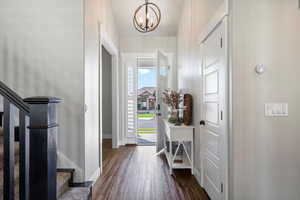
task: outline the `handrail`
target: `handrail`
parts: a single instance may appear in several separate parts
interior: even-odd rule
[[[27,103],[25,103],[21,97],[8,87],[2,82],[0,80],[0,93],[1,95],[12,103],[21,110],[27,113],[31,112],[30,111],[30,109]]]

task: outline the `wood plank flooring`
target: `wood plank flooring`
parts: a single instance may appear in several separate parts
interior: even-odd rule
[[[164,156],[155,156],[155,146],[128,146],[122,147],[117,150],[112,150],[110,141],[105,140],[104,149],[103,173],[96,183],[93,188],[93,200],[207,200],[209,199],[203,189],[198,184],[195,178],[190,174],[190,170],[174,170],[174,176],[169,175],[168,166]]]

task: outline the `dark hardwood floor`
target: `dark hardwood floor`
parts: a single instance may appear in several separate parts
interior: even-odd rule
[[[110,141],[104,140],[104,150],[103,173],[96,183],[93,188],[93,200],[207,200],[209,199],[203,189],[198,184],[195,178],[190,174],[190,170],[175,170],[174,176],[169,175],[168,167],[164,155],[155,156],[155,146],[128,146],[122,147],[117,150],[112,150]]]

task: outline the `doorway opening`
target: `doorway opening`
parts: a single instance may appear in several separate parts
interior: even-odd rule
[[[156,146],[157,150],[163,146],[163,138],[160,138],[159,129],[159,118],[167,118],[168,112],[160,97],[165,90],[169,88],[169,80],[168,82],[169,74],[169,57],[166,56],[158,50],[157,54],[154,53],[150,54],[142,54],[142,55],[134,53],[123,54],[122,57],[125,71],[125,90],[126,92],[124,101],[125,103],[125,119],[124,144],[131,144],[151,146]],[[170,60],[172,56],[170,53]]]
[[[137,121],[137,132],[136,130],[137,138],[137,145],[145,145],[152,146],[156,145],[157,135],[157,130],[156,107],[156,101],[157,79],[157,73],[155,63],[156,60],[152,58],[138,58],[137,79],[137,110],[137,115],[136,113]]]
[[[110,152],[112,152],[112,146],[113,130],[112,123],[113,119],[112,114],[113,110],[112,109],[112,76],[112,55],[108,52],[104,46],[101,46],[102,50],[102,72],[101,76],[102,80],[102,84],[101,88],[102,92],[102,145],[103,149],[102,158],[102,163],[110,157]]]

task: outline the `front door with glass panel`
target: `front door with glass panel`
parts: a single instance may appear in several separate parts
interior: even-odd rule
[[[157,55],[157,87],[156,94],[157,102],[156,117],[158,118],[157,123],[158,123],[158,127],[162,127],[163,126],[159,123],[162,123],[162,121],[158,119],[160,118],[162,119],[167,118],[168,113],[168,109],[166,105],[164,104],[163,104],[161,96],[163,91],[167,89],[168,89],[168,81],[169,65],[168,58],[165,54],[158,50]],[[163,151],[164,147],[164,136],[158,130],[157,139],[157,152]]]

